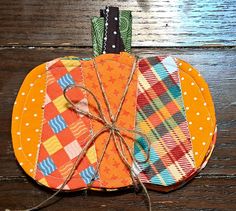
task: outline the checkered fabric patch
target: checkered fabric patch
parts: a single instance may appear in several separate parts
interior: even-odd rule
[[[60,187],[71,170],[76,159],[85,144],[91,137],[92,131],[90,121],[86,116],[79,115],[72,109],[69,106],[63,95],[63,90],[70,84],[78,83],[79,84],[83,84],[82,70],[81,69],[79,60],[74,60],[63,58],[48,63],[46,96],[45,100],[42,132],[40,150],[39,148],[38,162],[36,176],[36,180],[45,184],[52,188],[56,188]],[[64,189],[76,189],[80,187],[84,187],[89,183],[92,178],[91,174],[95,170],[97,159],[95,146],[92,146],[81,162],[73,177]],[[87,100],[85,94],[80,90],[73,90],[68,91],[69,98],[75,102],[82,103],[84,109],[88,110]]]
[[[190,139],[181,92],[177,65],[172,57],[153,57],[140,60],[139,65],[138,90],[136,124],[136,129],[146,134],[151,141],[151,150],[149,162],[142,164],[134,165],[135,171],[139,173],[141,178],[144,182],[158,185],[167,186],[175,184],[195,172],[192,150]],[[141,137],[137,137],[137,142],[134,147],[134,153],[136,158],[141,161],[145,159],[144,149],[147,149],[147,144]]]

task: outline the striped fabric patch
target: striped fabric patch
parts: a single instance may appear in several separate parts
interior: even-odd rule
[[[55,135],[51,137],[47,140],[42,143],[42,144],[47,151],[49,155],[52,155],[53,154],[62,148],[62,146],[60,142],[57,137],[57,135],[56,137]]]
[[[75,83],[70,74],[66,74],[58,80],[59,85],[63,88],[61,89],[65,89],[68,85],[73,84]]]
[[[194,172],[194,163],[189,133],[187,123],[185,116],[184,106],[182,98],[178,73],[178,69],[173,58],[169,57],[164,58],[158,57],[149,58],[140,60],[139,65],[140,74],[138,80],[137,112],[136,119],[136,129],[146,134],[152,142],[149,162],[135,166],[135,170],[139,172],[143,181],[149,183],[166,186],[173,185]],[[145,160],[145,151],[147,151],[147,144],[141,137],[137,137],[134,149],[134,155],[140,161]]]
[[[82,178],[86,184],[89,184],[94,176],[95,172],[95,168],[94,170],[93,166],[89,166],[87,169],[83,170],[80,174]],[[95,179],[96,179],[98,178],[96,174]]]
[[[56,167],[53,161],[49,156],[48,158],[47,158],[38,164],[38,166],[41,170],[43,172],[44,176],[46,176],[50,174],[56,170]]]
[[[59,168],[59,171],[63,178],[65,178],[69,175],[71,170],[73,167],[73,162],[69,161],[69,162],[65,164]]]
[[[80,120],[76,122],[74,122],[74,123],[70,125],[71,132],[76,136],[78,136],[83,135],[86,131],[87,133],[87,128],[84,122]]]
[[[61,115],[57,115],[56,117],[49,121],[49,125],[50,125],[54,132],[54,133],[58,133],[67,127],[66,123],[65,122],[65,121]]]

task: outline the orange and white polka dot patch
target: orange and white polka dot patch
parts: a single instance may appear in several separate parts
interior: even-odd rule
[[[201,168],[206,158],[209,153],[209,148],[211,148],[212,144],[213,137],[216,125],[214,106],[212,100],[207,83],[205,81],[202,77],[200,73],[189,64],[181,60],[178,59],[176,60],[180,70],[179,72],[181,81],[181,86],[184,103],[186,112],[186,116],[188,123],[192,143],[195,162],[197,168]]]
[[[41,138],[41,130],[43,110],[42,107],[44,100],[46,85],[46,76],[45,72],[46,70],[45,63],[37,67],[30,72],[25,79],[20,89],[15,102],[12,117],[12,135],[14,151],[17,159],[19,163],[24,170],[27,174],[34,178],[35,174],[35,168],[37,160],[37,156]]]

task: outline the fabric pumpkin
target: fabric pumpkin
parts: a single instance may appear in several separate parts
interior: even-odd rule
[[[136,70],[128,90],[117,124],[128,129],[136,129],[146,134],[151,141],[150,159],[147,163],[135,165],[130,156],[126,153],[128,161],[135,171],[148,188],[163,191],[168,191],[177,188],[185,183],[200,171],[206,164],[214,147],[216,132],[216,123],[214,107],[208,87],[201,75],[189,64],[181,60],[170,56],[162,57],[157,56],[138,60]],[[12,138],[15,154],[19,163],[26,173],[39,183],[56,190],[61,186],[86,142],[101,128],[101,123],[95,121],[75,112],[68,104],[63,95],[63,91],[69,84],[82,84],[94,93],[101,104],[106,116],[108,115],[91,59],[82,59],[75,57],[64,57],[50,61],[35,68],[26,77],[20,89],[14,105],[12,120]],[[95,58],[102,81],[111,106],[112,111],[116,111],[134,61],[134,57],[127,53],[123,52],[119,54],[104,54]],[[98,190],[104,189],[113,190],[123,187],[132,186],[132,181],[129,172],[116,151],[113,141],[111,141],[108,146],[97,177],[91,188]],[[108,133],[104,133],[96,139],[95,143],[90,147],[73,176],[64,189],[69,190],[75,190],[88,188],[97,166],[98,161],[102,153]],[[95,103],[90,96],[80,90],[73,89],[68,93],[73,102],[79,102],[83,109],[93,113],[97,113]],[[125,133],[125,140],[136,158],[142,160],[145,154],[146,145],[143,139],[133,134]]]

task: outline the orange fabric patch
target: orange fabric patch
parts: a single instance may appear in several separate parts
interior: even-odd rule
[[[38,151],[38,146],[40,142],[41,136],[41,128],[43,112],[42,106],[44,102],[45,93],[46,85],[46,75],[45,73],[46,69],[45,64],[41,64],[30,72],[25,79],[20,89],[16,99],[13,111],[12,118],[12,135],[14,151],[18,161],[21,166],[28,175],[34,178],[35,174],[35,170]]]
[[[120,55],[106,54],[95,58],[98,68],[111,108],[113,115],[117,112],[118,107],[134,62],[134,57],[126,53],[121,53]],[[130,173],[118,154],[112,139],[111,139],[102,162],[99,173],[100,179],[99,183],[94,183],[93,187],[100,186],[110,188],[124,187],[131,184]],[[136,96],[137,88],[137,76],[136,72],[129,87],[127,95],[117,122],[117,126],[118,126],[130,129],[134,129],[135,123]],[[85,80],[85,86],[98,96],[97,97],[103,108],[106,118],[109,119],[108,112],[100,89],[95,71],[91,60],[87,62],[83,62],[82,67]],[[108,131],[98,137],[95,143],[98,159],[99,160],[100,158],[109,134]],[[134,138],[132,134],[124,133],[126,143],[133,149]],[[95,114],[97,112],[91,108],[97,107],[92,97],[88,95],[89,105],[90,111]],[[102,127],[101,123],[92,120],[93,129],[96,134]],[[127,151],[127,150],[124,151],[131,166],[132,163]],[[90,68],[83,68],[83,65],[90,66]]]
[[[181,60],[177,59],[177,63],[180,69],[180,73],[179,71],[181,81],[182,95],[184,100],[186,115],[191,136],[196,168],[201,168],[205,161],[209,153],[209,149],[213,150],[212,149],[213,136],[215,131],[216,121],[213,101],[207,84],[199,72],[195,69],[188,63]]]

